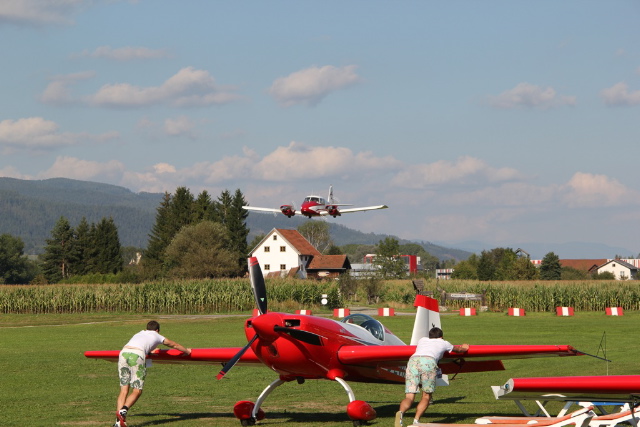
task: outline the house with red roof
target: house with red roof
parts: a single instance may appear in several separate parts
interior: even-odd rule
[[[265,277],[331,278],[336,277],[352,268],[346,255],[323,255],[296,230],[274,228],[251,250],[250,255],[256,257]]]

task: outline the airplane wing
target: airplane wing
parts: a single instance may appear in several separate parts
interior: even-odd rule
[[[273,208],[251,207],[253,206],[243,206],[243,209],[251,211],[261,212],[276,213],[280,214],[283,212],[279,209]]]
[[[373,210],[381,209],[385,209],[389,207],[385,205],[378,205],[376,206],[361,207],[344,209],[339,210],[340,214],[357,212]],[[323,211],[319,213],[322,215],[329,215],[329,211]]]
[[[465,354],[445,353],[439,364],[443,373],[448,374],[489,371],[504,370],[503,359],[516,359],[557,356],[574,356],[584,354],[567,345],[470,345],[469,349]],[[375,365],[379,363],[406,363],[415,351],[416,346],[342,346],[338,352],[338,358],[341,363],[348,365]]]
[[[210,348],[192,349],[191,354],[187,355],[175,349],[165,350],[156,350],[146,357],[155,363],[186,364],[198,363],[201,364],[216,364],[225,363],[234,357],[243,347],[230,347],[228,348]],[[101,359],[117,363],[120,350],[111,350],[109,351],[87,351],[84,353],[87,358]],[[252,350],[248,349],[238,362],[238,365],[245,365],[262,364]]]
[[[616,376],[611,375],[607,376],[582,376],[560,377],[516,378],[509,379],[503,386],[492,386],[496,399],[522,399],[545,400],[574,401],[623,402],[637,401],[640,396],[640,375],[624,375]]]

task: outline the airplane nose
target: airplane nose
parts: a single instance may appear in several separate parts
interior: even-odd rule
[[[277,332],[273,330],[275,326],[284,326],[283,319],[279,313],[270,313],[268,312],[257,317],[252,320],[252,326],[258,336],[263,343],[269,343],[274,341],[281,335]]]

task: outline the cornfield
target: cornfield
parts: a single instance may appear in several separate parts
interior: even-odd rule
[[[621,307],[626,310],[640,310],[640,281],[568,281],[550,282],[542,281],[534,282],[530,281],[514,282],[483,282],[475,281],[452,280],[438,283],[432,280],[430,290],[434,291],[435,298],[439,298],[441,288],[449,293],[459,292],[484,293],[487,306],[490,311],[505,311],[511,307],[524,309],[531,312],[555,312],[556,307],[572,307],[578,311],[603,311],[608,307]],[[481,304],[475,301],[446,301],[447,307],[453,309]]]
[[[130,312],[168,314],[206,314],[244,312],[252,310],[255,304],[248,279],[227,279],[229,280],[171,281],[138,284],[66,285],[0,285],[0,313],[31,314],[108,312],[119,313]],[[462,292],[485,293],[487,308],[492,311],[505,311],[512,306],[531,312],[553,312],[557,306],[569,306],[578,311],[601,311],[608,307],[621,307],[626,310],[640,310],[640,282],[593,281],[573,282],[487,282],[450,280],[441,282],[427,281],[425,288],[434,292],[434,296],[439,300],[441,290],[451,293]],[[317,281],[286,279],[267,279],[267,288],[270,310],[290,311],[299,308],[318,308],[323,294],[328,296],[327,308],[332,308],[358,305],[369,305],[369,301],[377,301],[376,305],[410,309],[415,295],[411,282],[407,280],[387,281],[375,289],[375,298],[368,294],[371,290],[358,289],[348,300],[340,295],[339,283],[335,281]],[[479,306],[479,301],[449,301],[444,302],[449,309]]]
[[[210,314],[249,311],[256,307],[248,280],[229,280],[190,281],[110,285],[72,285],[0,286],[0,313],[33,314],[58,313],[116,312],[129,312],[171,314]],[[280,306],[296,304],[304,308],[319,302],[322,294],[328,294],[330,303],[337,304],[337,288],[314,282],[304,281],[267,281],[268,297],[271,309],[276,309]]]

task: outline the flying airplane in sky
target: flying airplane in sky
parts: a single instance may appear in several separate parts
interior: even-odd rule
[[[251,257],[249,261],[250,282],[258,310],[245,323],[245,334],[248,342],[244,347],[224,348],[194,348],[189,356],[177,350],[155,350],[149,357],[154,363],[198,363],[224,364],[217,377],[221,379],[235,365],[265,365],[279,376],[264,389],[255,402],[241,401],[235,404],[234,413],[243,426],[252,425],[265,416],[261,406],[270,393],[280,385],[295,381],[299,384],[311,379],[333,380],[340,384],[348,396],[347,414],[356,427],[376,418],[376,411],[367,402],[356,399],[353,391],[347,382],[390,383],[404,384],[404,375],[406,363],[413,353],[418,340],[427,335],[431,327],[440,327],[439,305],[436,299],[417,294],[415,304],[417,311],[410,346],[406,344],[375,318],[361,313],[352,314],[338,321],[318,316],[268,312],[266,286],[257,258]],[[584,355],[569,345],[472,345],[464,355],[446,353],[439,364],[446,382],[446,374],[504,370],[502,359]],[[111,351],[86,351],[85,357],[117,361],[119,350]]]
[[[300,210],[296,210],[295,205],[281,205],[279,209],[273,208],[267,208],[247,206],[243,206],[243,208],[250,211],[274,213],[281,213],[290,218],[296,214],[305,216],[309,218],[319,216],[329,216],[336,217],[346,213],[360,212],[365,211],[389,208],[385,205],[381,205],[364,207],[341,209],[342,206],[353,206],[349,204],[343,204],[337,203],[334,199],[332,186],[330,186],[328,198],[326,199],[320,196],[314,195],[307,196],[302,203]]]

